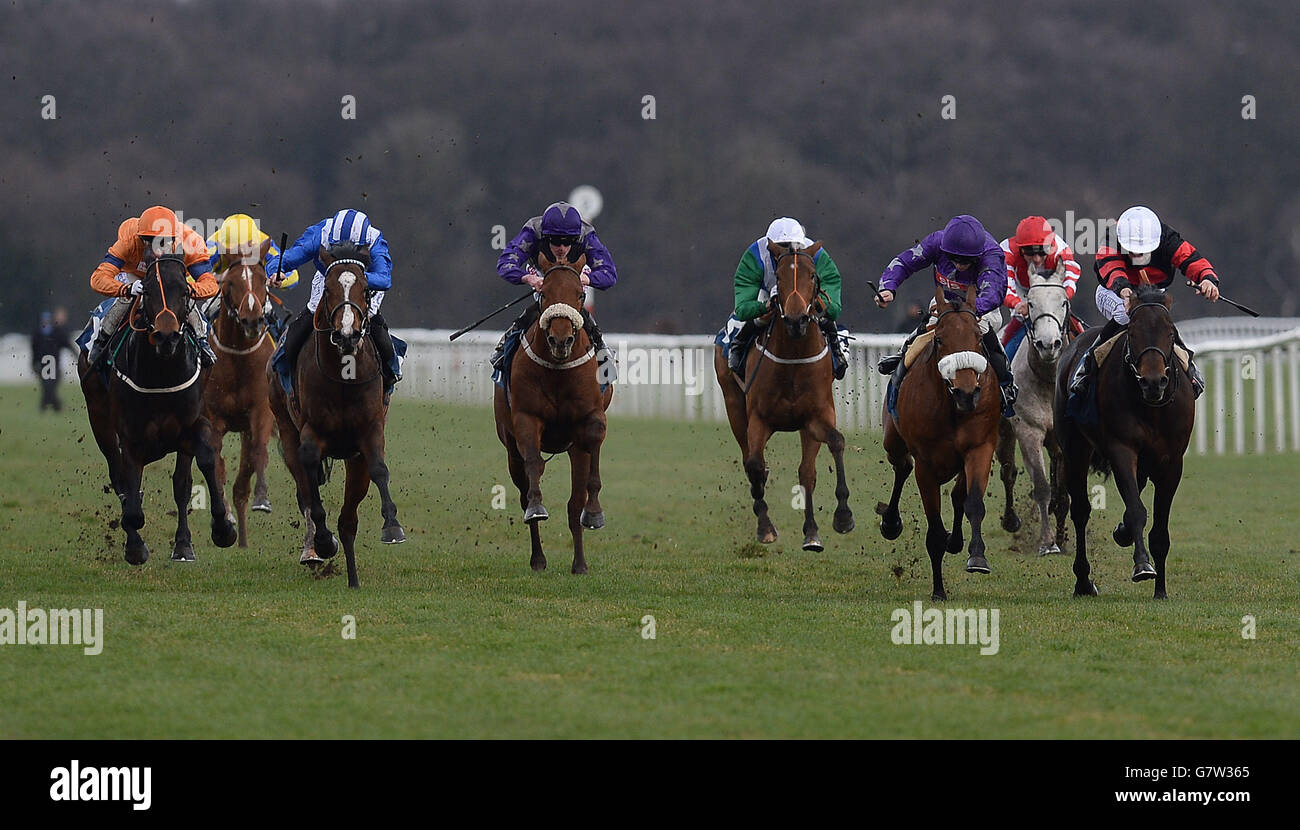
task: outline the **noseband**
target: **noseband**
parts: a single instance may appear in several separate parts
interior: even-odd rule
[[[955,394],[956,390],[953,384],[956,372],[964,368],[970,368],[976,371],[977,379],[976,390],[982,387],[982,374],[987,368],[987,358],[978,352],[962,351],[938,359],[937,363],[940,374],[946,385],[950,395]],[[979,315],[965,306],[958,308],[953,308],[939,314],[934,327],[936,334],[940,320],[948,314],[959,313],[969,314],[975,321],[978,341]],[[937,345],[935,351],[937,357]]]
[[[1163,398],[1153,403],[1147,403],[1144,396],[1142,400],[1144,404],[1151,407],[1163,407],[1172,402],[1176,391],[1178,374],[1177,369],[1177,362],[1173,360],[1174,340],[1171,331],[1171,345],[1167,352],[1154,345],[1146,347],[1134,358],[1131,352],[1131,335],[1132,314],[1141,308],[1152,307],[1159,308],[1169,319],[1172,327],[1172,315],[1168,308],[1161,303],[1145,302],[1134,307],[1130,312],[1130,331],[1125,338],[1124,362],[1130,369],[1136,380],[1141,381],[1141,375],[1136,365],[1148,351],[1154,351],[1161,356],[1164,366],[1164,371],[1170,382]]]
[[[334,326],[334,318],[338,311],[348,308],[353,309],[361,321],[358,329],[358,338],[364,338],[368,331],[369,321],[368,308],[364,308],[349,299],[346,292],[341,302],[329,309],[328,316],[329,328],[314,327],[316,331],[330,331],[331,342],[341,347],[342,343],[340,334]],[[365,263],[354,259],[337,259],[327,267],[325,274],[326,282],[328,282],[329,275],[338,265],[350,264],[359,267],[364,275],[366,267]]]
[[[163,261],[172,261],[184,265],[184,258],[173,254],[159,256],[146,267],[146,278],[152,275],[159,287],[159,296],[163,307],[154,317],[153,321],[148,321],[144,327],[137,327],[135,323],[136,316],[133,312],[129,317],[129,324],[131,329],[136,332],[142,333],[155,330],[157,320],[165,313],[171,314],[176,321],[179,328],[184,318],[168,306],[165,286],[163,285],[160,266]],[[137,301],[139,310],[144,312],[143,295]],[[188,309],[185,309],[185,315],[188,316]]]

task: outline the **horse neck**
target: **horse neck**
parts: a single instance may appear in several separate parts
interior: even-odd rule
[[[775,314],[770,322],[771,332],[765,347],[781,358],[796,359],[815,356],[828,345],[822,332],[816,321],[810,319],[807,332],[801,337],[792,336],[780,316]]]
[[[134,360],[136,374],[146,375],[136,380],[158,381],[159,385],[167,385],[168,380],[182,381],[188,379],[194,372],[197,354],[190,346],[187,335],[182,332],[182,340],[175,353],[169,357],[161,356],[148,340],[148,332],[131,332],[132,341],[123,347],[135,349]]]

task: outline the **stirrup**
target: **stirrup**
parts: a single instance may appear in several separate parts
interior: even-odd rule
[[[886,376],[892,375],[903,359],[903,352],[883,356],[878,362],[877,367],[879,373]]]

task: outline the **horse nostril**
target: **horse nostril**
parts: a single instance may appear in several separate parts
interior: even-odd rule
[[[1053,340],[1052,346],[1053,350],[1059,349],[1061,347],[1062,343],[1061,339],[1058,338]]]

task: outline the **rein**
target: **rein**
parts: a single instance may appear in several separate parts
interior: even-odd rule
[[[787,365],[809,364],[819,362],[829,353],[829,341],[825,342],[822,350],[814,356],[803,358],[783,358],[769,351],[766,347],[776,323],[775,318],[771,318],[764,334],[763,342],[754,344],[760,356],[750,376],[742,385],[742,394],[747,395],[756,380],[765,357],[775,363]],[[802,301],[804,296],[798,291],[797,266],[797,257],[805,257],[811,264],[816,262],[812,256],[801,250],[791,250],[777,258],[773,266],[774,271],[779,270],[781,262],[788,257],[796,257],[796,262],[791,264],[796,268],[795,288],[792,293]],[[819,279],[814,270],[813,277],[813,292],[806,306],[805,313],[810,315],[814,303],[821,292]],[[778,282],[776,298],[777,312],[783,323],[790,319],[785,313]],[[815,327],[818,332],[821,328]]]
[[[334,317],[339,311],[350,307],[354,309],[361,321],[359,329],[359,337],[364,338],[368,331],[369,321],[368,308],[363,308],[345,296],[343,300],[328,311],[327,318],[330,324],[328,328],[320,328],[313,319],[313,329],[318,332],[325,332],[336,333],[333,323]],[[336,267],[342,264],[351,264],[360,267],[364,276],[366,263],[353,259],[339,259],[334,261],[328,266],[324,275],[327,282],[330,273]]]
[[[551,320],[557,317],[562,317],[569,320],[577,332],[583,329],[583,322],[581,312],[565,303],[555,302],[542,310],[539,319],[529,331],[547,331]],[[528,331],[520,338],[525,354],[538,365],[555,370],[567,370],[583,365],[595,357],[595,345],[589,345],[589,349],[582,357],[564,362],[551,361],[542,357],[532,348]],[[555,263],[542,274],[543,279],[555,271],[570,271],[581,281],[581,272],[568,263]]]
[[[1162,399],[1149,404],[1143,396],[1142,401],[1147,407],[1158,408],[1169,405],[1175,397],[1179,375],[1177,361],[1173,359],[1174,343],[1171,333],[1171,346],[1167,352],[1154,345],[1145,347],[1134,359],[1131,352],[1131,327],[1125,338],[1125,349],[1123,359],[1137,381],[1142,379],[1136,365],[1148,351],[1154,351],[1160,355],[1170,380],[1165,394]],[[1162,303],[1144,302],[1130,310],[1130,325],[1132,320],[1131,315],[1139,309],[1147,307],[1159,307],[1173,324],[1172,314]]]

